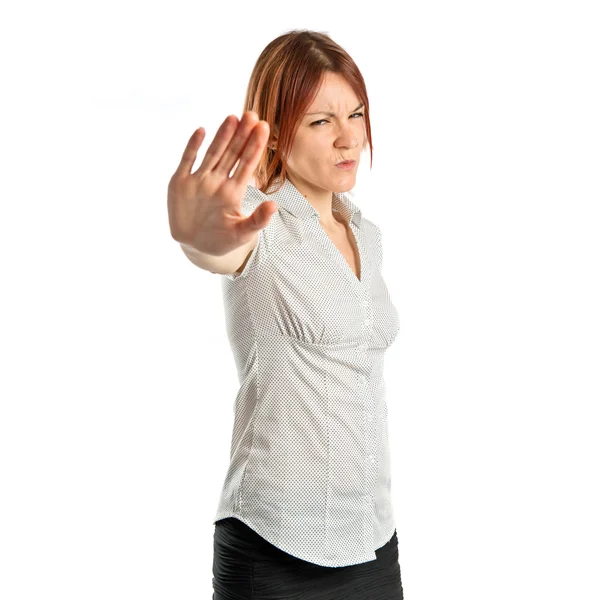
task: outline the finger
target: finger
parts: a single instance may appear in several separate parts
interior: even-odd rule
[[[202,174],[213,169],[215,165],[219,162],[224,151],[227,147],[231,139],[234,135],[238,127],[238,118],[234,115],[228,115],[219,128],[212,142],[208,148],[200,167],[192,175],[197,175]]]
[[[254,212],[245,219],[239,222],[238,225],[239,229],[245,233],[247,233],[263,229],[269,224],[271,217],[278,209],[278,205],[273,201],[264,201],[256,208]]]
[[[238,185],[246,185],[253,175],[263,153],[269,137],[269,133],[270,129],[268,123],[264,121],[260,121],[255,126],[248,142],[245,147],[235,172],[231,179]]]
[[[223,154],[219,162],[213,168],[213,172],[227,179],[235,164],[239,159],[242,152],[249,138],[254,127],[258,121],[258,116],[256,112],[252,111],[246,111],[243,115],[239,125],[236,130],[234,135]]]
[[[176,173],[189,175],[197,156],[197,152],[205,137],[205,129],[201,127],[194,131],[194,132],[190,138],[183,153],[182,158],[176,170]]]

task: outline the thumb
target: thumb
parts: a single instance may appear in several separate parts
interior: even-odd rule
[[[266,227],[269,223],[273,214],[278,211],[278,205],[273,201],[264,201],[257,209],[261,212],[257,215],[256,224],[259,229]]]

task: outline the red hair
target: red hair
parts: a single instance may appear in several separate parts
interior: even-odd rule
[[[286,160],[302,118],[317,94],[325,74],[329,72],[342,75],[364,105],[366,136],[363,151],[369,144],[371,157],[371,169],[373,151],[369,113],[369,103],[365,83],[360,71],[348,53],[325,33],[307,30],[292,30],[276,38],[264,48],[255,65],[248,84],[243,111],[255,111],[259,119],[268,122],[271,134],[276,124],[278,129],[277,149],[272,149],[267,145],[254,174],[257,189],[265,193],[277,178],[283,184],[286,174]]]

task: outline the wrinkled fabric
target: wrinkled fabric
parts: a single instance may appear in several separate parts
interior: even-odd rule
[[[398,542],[395,529],[393,536],[384,546],[375,550],[376,560],[343,567],[324,567],[292,556],[271,544],[237,518],[225,518],[215,523],[213,567],[213,600],[404,600],[398,556]]]

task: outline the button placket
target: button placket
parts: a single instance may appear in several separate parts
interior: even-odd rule
[[[369,299],[363,299],[361,303],[364,309],[364,313],[366,318],[363,321],[364,326],[367,327],[372,324],[371,313],[371,303]]]
[[[364,465],[366,486],[368,491],[372,490],[376,484],[376,480],[377,476],[373,467],[377,461],[374,451],[376,443],[376,435],[374,419],[372,412],[371,400],[366,388],[368,379],[364,374],[359,374],[359,381],[363,391],[365,402],[366,423],[365,438],[365,461]],[[373,509],[374,501],[372,494],[366,494],[367,506]]]
[[[365,478],[367,489],[364,491],[371,492],[376,484],[376,476],[373,467],[376,462],[376,456],[373,454],[376,436],[373,409],[367,387],[367,377],[361,373],[358,378],[363,394],[366,417],[365,446],[365,461],[364,465],[365,473]],[[364,315],[362,325],[365,329],[365,340],[368,340],[371,332],[372,324],[372,318],[371,303],[370,299],[363,298],[361,301]],[[364,498],[366,507],[372,511],[374,508],[374,496],[370,493],[365,493]],[[358,350],[363,353],[368,349],[368,342],[363,342],[358,345]]]
[[[368,397],[367,399],[366,408],[367,416],[367,420],[369,423],[373,423],[373,416],[371,410],[371,408],[368,404]],[[369,345],[365,342],[358,344],[358,350],[365,353]],[[363,299],[361,303],[367,310],[371,303],[369,299]],[[366,377],[362,373],[359,377],[361,384],[366,385]],[[363,322],[366,328],[371,322],[370,318],[367,317]],[[369,313],[368,309],[366,312]]]

